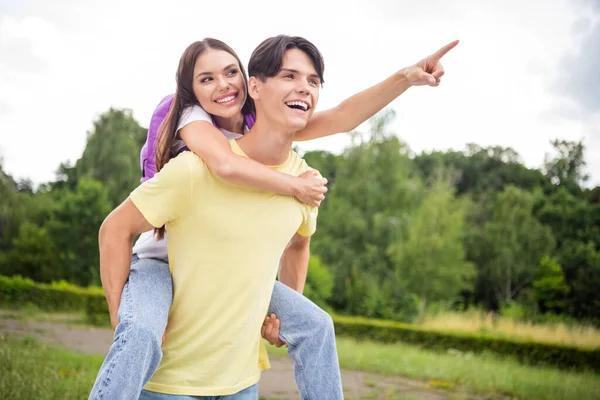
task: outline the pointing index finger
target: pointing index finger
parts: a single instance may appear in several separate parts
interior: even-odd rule
[[[433,58],[440,59],[452,49],[459,43],[459,39],[454,41],[444,46],[435,52],[432,56]]]

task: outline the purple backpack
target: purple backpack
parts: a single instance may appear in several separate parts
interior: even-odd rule
[[[155,153],[155,145],[159,128],[161,124],[166,117],[171,106],[174,95],[170,94],[163,98],[158,105],[153,114],[151,120],[148,130],[147,140],[141,150],[140,155],[140,161],[142,172],[142,177],[140,181],[142,183],[153,177],[157,171],[156,172]],[[245,114],[245,122],[248,128],[251,129],[255,122],[255,114]],[[218,125],[213,121],[213,125],[219,129]],[[181,151],[189,150],[186,146]]]

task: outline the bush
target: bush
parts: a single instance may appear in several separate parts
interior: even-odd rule
[[[24,307],[28,305],[34,305],[41,310],[52,312],[75,311],[85,311],[89,323],[100,324],[109,319],[108,310],[102,289],[97,287],[81,288],[62,281],[49,284],[37,283],[29,279],[18,276],[14,277],[8,277],[0,275],[0,305],[11,307]]]
[[[526,307],[522,304],[515,302],[511,302],[501,306],[500,311],[500,316],[514,320],[519,321],[523,321],[527,320],[527,311]]]
[[[331,296],[334,284],[332,275],[328,268],[323,264],[319,257],[312,255],[310,257],[306,282],[304,290],[304,295],[322,308],[328,309],[331,308],[327,305],[327,301]]]
[[[86,318],[89,323],[95,325],[110,325],[110,317],[107,302],[103,294],[101,295],[88,296],[86,303],[85,310]]]
[[[596,372],[600,371],[600,348],[592,349],[587,349],[571,346],[493,337],[480,333],[475,334],[442,332],[426,330],[406,324],[389,321],[375,320],[353,317],[333,316],[336,334],[350,336],[357,339],[367,339],[382,342],[405,342],[436,350],[456,349],[461,351],[479,353],[489,351],[500,355],[516,357],[519,361],[534,364],[547,364],[562,368],[579,369],[590,369]]]

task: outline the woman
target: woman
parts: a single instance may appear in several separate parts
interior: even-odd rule
[[[172,101],[168,98],[160,104],[153,118],[154,127],[165,109],[169,110],[158,135],[156,158],[158,170],[173,156],[187,148],[201,156],[214,174],[236,183],[259,189],[295,196],[300,200],[317,206],[323,198],[325,181],[315,173],[302,177],[293,177],[278,173],[256,162],[233,154],[226,138],[240,137],[254,122],[252,101],[247,97],[246,76],[241,63],[231,48],[214,38],[191,44],[181,58],[177,76],[177,89]],[[125,278],[120,286],[127,285],[129,296],[134,298],[126,311],[119,308],[119,313],[153,317],[140,319],[127,330],[116,330],[115,341],[102,367],[90,398],[135,398],[158,365],[161,357],[160,340],[165,328],[172,293],[165,240],[154,242],[151,232],[146,232],[136,244],[129,279]],[[296,378],[302,399],[321,398],[325,392],[328,399],[343,398],[332,325],[329,316],[309,301],[280,283],[275,284],[270,310],[276,311],[282,322],[280,337],[290,344],[289,352],[297,365],[314,365],[313,369],[296,368]],[[305,140],[352,130],[414,84],[438,85],[443,72],[438,59],[457,43],[452,43],[414,66],[402,70],[381,83],[348,99],[336,108],[315,114],[306,128],[298,133],[296,139]],[[154,171],[148,150],[153,148],[152,123],[148,140],[142,155],[144,179],[150,178]],[[219,52],[225,52],[234,57],[228,65],[219,64]],[[277,342],[278,321],[273,318],[274,332],[265,332],[272,342]],[[112,326],[117,328],[118,320],[116,313],[111,313]],[[122,347],[124,334],[130,336],[129,346]],[[303,319],[304,324],[294,324],[294,318]],[[160,239],[165,232],[162,228],[157,234]],[[289,104],[290,107],[302,107],[302,104]],[[319,353],[306,350],[321,348]],[[301,291],[303,283],[295,289]]]

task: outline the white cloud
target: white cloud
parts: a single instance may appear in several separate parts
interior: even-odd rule
[[[502,2],[467,0],[449,3],[441,0],[419,3],[387,0],[359,1],[307,1],[300,4],[286,4],[276,1],[259,2],[248,7],[248,2],[230,1],[217,7],[195,0],[152,4],[140,0],[130,1],[78,2],[69,0],[66,6],[49,7],[33,0],[13,13],[19,17],[3,17],[0,21],[0,33],[8,26],[13,34],[31,42],[31,52],[44,66],[44,70],[18,73],[0,65],[0,101],[8,105],[8,112],[0,115],[0,143],[4,149],[5,169],[19,177],[30,177],[37,183],[50,180],[60,162],[79,158],[85,144],[85,132],[92,127],[92,119],[112,106],[132,108],[140,123],[146,126],[157,102],[173,89],[178,58],[189,43],[207,36],[220,38],[237,50],[243,61],[247,61],[253,48],[266,37],[282,33],[306,36],[321,49],[326,61],[326,82],[318,109],[334,106],[346,97],[383,79],[396,70],[416,61],[456,37],[462,43],[444,59],[447,74],[440,88],[415,88],[391,104],[399,113],[393,129],[415,150],[461,148],[470,141],[489,146],[498,144],[515,148],[529,166],[540,167],[550,137],[577,138],[587,135],[587,125],[573,121],[556,124],[544,117],[555,102],[555,95],[549,92],[552,75],[566,49],[572,46],[571,27],[580,16],[564,0],[554,2],[551,8],[542,0],[527,2]],[[340,135],[301,145],[303,149],[323,148],[337,152],[349,142],[345,136]]]
[[[0,116],[4,114],[8,114],[10,110],[10,108],[6,103],[2,102],[0,102]]]

